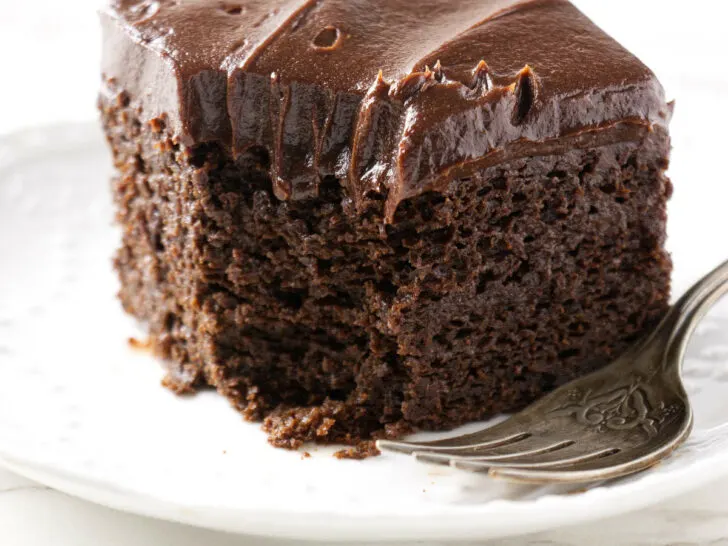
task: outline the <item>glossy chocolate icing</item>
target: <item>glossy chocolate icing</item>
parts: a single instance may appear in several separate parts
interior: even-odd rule
[[[546,155],[571,147],[641,139],[647,132],[668,124],[670,112],[661,87],[652,72],[565,0],[234,0],[117,0],[101,14],[104,31],[104,76],[136,99],[146,119],[164,116],[182,143],[190,145],[214,141],[229,147],[234,155],[262,147],[269,153],[274,191],[279,199],[305,199],[316,195],[323,177],[338,176],[357,207],[371,197],[386,196],[389,218],[401,200],[442,187],[470,170],[520,155]]]

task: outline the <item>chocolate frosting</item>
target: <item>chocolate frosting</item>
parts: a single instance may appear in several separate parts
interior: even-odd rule
[[[263,147],[269,155],[274,191],[279,199],[306,199],[317,195],[322,178],[336,175],[358,207],[369,198],[386,196],[389,219],[401,201],[426,191],[440,191],[455,177],[514,156],[549,154],[570,147],[640,139],[657,126],[666,127],[671,114],[660,85],[650,70],[565,0],[236,0],[117,0],[101,14],[104,31],[103,75],[136,98],[146,119],[164,116],[179,140],[187,145],[218,141],[236,155]]]

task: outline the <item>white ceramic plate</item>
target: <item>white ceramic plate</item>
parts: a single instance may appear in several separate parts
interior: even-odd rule
[[[686,363],[686,378],[696,406],[696,427],[689,444],[652,471],[575,494],[565,489],[530,486],[514,486],[446,468],[424,466],[404,457],[384,456],[360,462],[334,460],[329,449],[310,449],[313,457],[271,448],[257,425],[246,423],[214,392],[181,399],[160,387],[161,368],[150,356],[128,347],[127,338],[142,334],[115,301],[116,281],[109,258],[117,243],[108,191],[109,159],[101,134],[93,125],[68,125],[32,130],[0,139],[0,459],[15,471],[72,494],[119,509],[234,532],[323,540],[461,539],[495,537],[531,532],[611,515],[643,507],[699,485],[728,470],[728,318],[728,305],[711,313],[697,333]],[[728,247],[715,226],[726,232],[728,219],[710,212],[725,185],[713,192],[711,200],[700,199],[708,187],[693,166],[675,164],[672,175],[684,172],[695,176],[679,190],[672,228],[678,291],[728,254]]]

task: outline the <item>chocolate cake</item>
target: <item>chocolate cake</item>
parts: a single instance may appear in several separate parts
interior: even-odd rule
[[[262,419],[274,445],[294,448],[307,440],[353,444],[378,436],[397,436],[414,429],[443,429],[520,408],[556,386],[608,363],[663,316],[668,306],[671,262],[664,249],[667,200],[672,189],[667,177],[671,107],[653,73],[565,0],[158,0],[117,0],[101,14],[104,32],[102,118],[117,170],[112,187],[123,237],[116,261],[124,309],[147,324],[154,350],[168,362],[167,385],[182,392],[213,386],[249,419]],[[365,446],[342,453],[344,457],[371,454]]]

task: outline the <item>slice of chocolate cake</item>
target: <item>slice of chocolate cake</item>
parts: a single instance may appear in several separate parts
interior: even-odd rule
[[[660,84],[648,69],[565,0],[237,0],[118,0],[102,14],[104,34],[102,117],[117,169],[113,187],[123,239],[116,261],[124,308],[147,324],[155,350],[169,362],[168,385],[183,391],[210,384],[251,419],[264,419],[274,445],[297,447],[304,439],[352,443],[378,435],[394,436],[412,428],[443,429],[521,407],[558,385],[607,363],[659,320],[668,306],[671,263],[664,249],[670,114]]]

